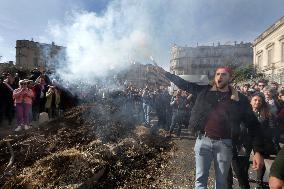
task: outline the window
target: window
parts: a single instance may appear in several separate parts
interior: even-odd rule
[[[259,54],[257,57],[257,64],[259,68],[261,68],[262,62],[262,54]]]
[[[281,60],[284,61],[284,42],[282,42],[281,45]]]
[[[34,66],[36,66],[37,68],[38,64],[38,58],[34,57],[36,58],[33,58],[33,62]]]
[[[268,49],[267,54],[267,60],[268,66],[270,66],[272,62],[273,54],[273,48],[269,48],[271,49]]]

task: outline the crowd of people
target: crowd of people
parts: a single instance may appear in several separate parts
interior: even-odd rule
[[[195,189],[207,188],[209,169],[212,161],[214,162],[215,176],[215,188],[232,188],[232,167],[237,177],[240,188],[245,189],[250,188],[249,181],[248,171],[250,164],[250,155],[253,149],[254,155],[252,161],[252,168],[257,171],[257,188],[264,188],[263,178],[265,170],[264,159],[272,155],[276,155],[280,150],[279,140],[281,131],[283,131],[283,100],[282,96],[283,92],[282,87],[278,90],[278,84],[273,82],[269,85],[263,80],[251,86],[246,84],[241,88],[234,88],[231,84],[233,77],[232,70],[228,67],[221,67],[216,69],[214,80],[212,84],[204,86],[189,82],[160,68],[157,71],[165,76],[181,89],[186,91],[195,97],[189,120],[189,126],[194,128],[197,134],[197,137],[194,149],[195,153],[196,169]]]
[[[238,179],[240,188],[245,189],[250,188],[248,171],[250,164],[250,153],[254,151],[253,167],[257,172],[258,188],[264,187],[263,178],[266,167],[262,165],[262,158],[267,158],[272,155],[276,155],[280,150],[280,136],[284,129],[284,85],[280,85],[275,82],[260,81],[251,83],[246,83],[241,86],[231,87],[232,71],[226,67],[221,67],[216,70],[214,81],[212,85],[198,85],[184,80],[161,69],[156,72],[166,77],[179,88],[170,95],[168,88],[160,86],[153,88],[146,86],[142,88],[137,88],[131,84],[125,87],[122,94],[124,110],[148,127],[152,127],[151,122],[153,115],[159,119],[155,127],[163,129],[167,131],[166,137],[181,136],[182,127],[191,129],[193,133],[197,138],[195,146],[196,166],[196,188],[207,188],[208,172],[212,160],[215,164],[216,188],[232,188],[232,172],[234,171]],[[32,122],[38,120],[40,113],[46,112],[51,119],[59,116],[68,106],[68,101],[76,101],[74,97],[68,100],[68,91],[61,86],[51,81],[47,75],[36,70],[32,70],[30,77],[24,78],[8,73],[3,73],[0,80],[0,122],[6,119],[10,125],[16,116],[17,126],[14,131],[27,130],[32,126]],[[97,86],[93,86],[88,90],[81,90],[83,99],[91,99],[95,101],[106,97],[104,90]]]
[[[221,68],[216,70],[216,74],[212,85],[203,86],[188,82],[168,72],[162,71],[167,78],[180,88],[172,94],[169,94],[168,90],[164,88],[160,89],[151,89],[147,86],[143,89],[135,89],[132,85],[126,92],[130,100],[138,99],[139,109],[142,113],[145,126],[149,126],[152,117],[150,112],[154,112],[158,119],[157,127],[162,128],[168,131],[165,137],[177,136],[181,136],[181,127],[193,129],[197,140],[195,145],[196,167],[196,188],[206,188],[209,168],[212,160],[214,162],[216,179],[216,188],[232,188],[233,182],[233,171],[238,179],[240,189],[250,189],[249,180],[250,154],[254,151],[253,166],[257,173],[257,188],[265,188],[265,184],[263,180],[266,168],[262,160],[277,154],[280,150],[280,136],[284,129],[284,86],[280,86],[275,82],[269,82],[265,80],[260,80],[251,84],[247,83],[242,86],[231,87],[230,81],[232,72],[229,68]]]
[[[8,125],[12,125],[13,120],[16,119],[16,127],[13,131],[29,130],[32,126],[32,124],[39,120],[40,113],[47,113],[50,120],[59,117],[63,110],[74,104],[74,101],[69,103],[71,96],[66,89],[56,84],[51,82],[47,74],[41,72],[36,69],[31,71],[31,75],[23,78],[17,74],[7,73],[9,72],[2,72],[0,79],[0,123],[2,123],[7,119]]]

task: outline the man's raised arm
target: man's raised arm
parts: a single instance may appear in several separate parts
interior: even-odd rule
[[[156,71],[157,73],[162,75],[166,77],[167,79],[173,83],[179,88],[188,92],[192,94],[196,94],[200,92],[203,88],[209,86],[207,85],[202,86],[195,83],[189,82],[176,75],[172,74],[171,73],[164,70],[163,68],[156,66]]]

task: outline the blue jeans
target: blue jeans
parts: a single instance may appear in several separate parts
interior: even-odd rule
[[[171,134],[174,130],[176,123],[177,125],[177,136],[180,136],[182,123],[183,119],[183,116],[185,116],[183,112],[173,112],[171,125],[170,126],[170,132]]]
[[[212,161],[214,161],[215,177],[215,189],[227,189],[227,179],[233,155],[232,150],[232,140],[228,139],[214,140],[204,136],[201,136],[197,138],[194,149],[195,153],[196,168],[196,172],[195,189],[207,189],[207,185],[209,173],[210,166]]]
[[[143,107],[144,117],[145,124],[149,124],[150,120],[149,116],[150,112],[150,105],[149,105],[145,103],[143,103]]]

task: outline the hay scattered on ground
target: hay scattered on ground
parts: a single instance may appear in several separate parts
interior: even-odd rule
[[[150,129],[143,126],[137,126],[135,120],[129,119],[117,106],[106,102],[95,106],[83,106],[77,107],[65,113],[64,117],[58,120],[47,123],[41,127],[22,132],[17,135],[6,136],[12,140],[13,148],[15,152],[15,161],[11,170],[0,181],[1,188],[112,188],[147,188],[158,177],[160,168],[165,162],[167,158],[166,151],[171,149],[171,143],[158,133],[153,133]],[[10,157],[5,146],[0,146],[0,171],[4,169]]]

